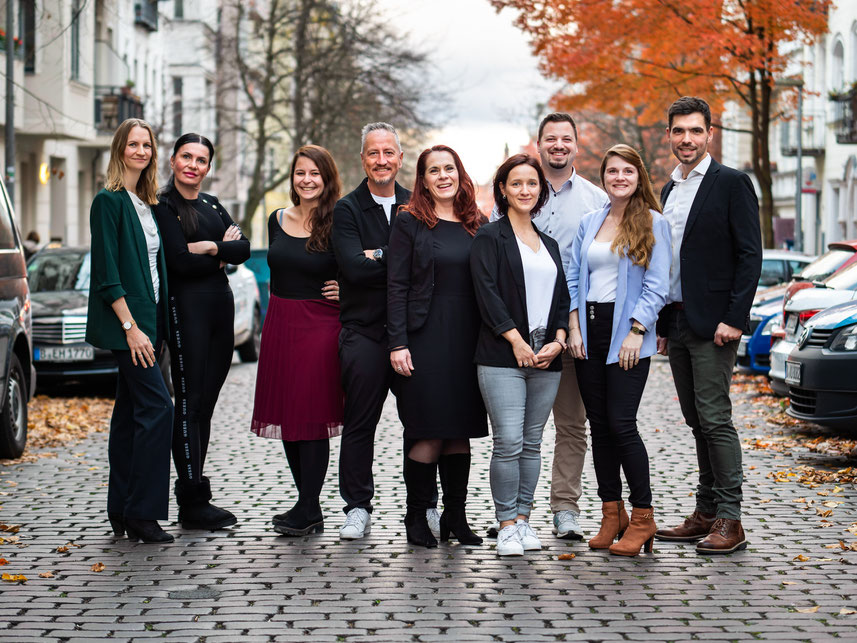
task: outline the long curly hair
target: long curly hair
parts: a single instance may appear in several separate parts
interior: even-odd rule
[[[126,169],[124,158],[124,154],[129,134],[134,127],[140,127],[149,132],[152,148],[152,154],[149,164],[141,173],[135,188],[135,193],[145,204],[154,205],[158,203],[157,158],[157,139],[151,126],[144,119],[130,118],[122,122],[115,132],[111,146],[106,178],[105,187],[108,191],[116,192],[124,188],[124,177]]]
[[[334,206],[340,197],[342,188],[340,177],[337,167],[330,153],[324,147],[309,144],[300,147],[295,153],[292,160],[290,170],[290,196],[292,203],[296,206],[300,205],[300,197],[295,188],[294,174],[299,157],[307,158],[315,164],[319,171],[323,182],[323,188],[317,204],[310,212],[310,235],[306,243],[307,250],[311,252],[324,252],[329,248],[333,219],[333,212]]]
[[[600,167],[600,175],[603,186],[607,162],[612,157],[618,157],[634,166],[638,173],[638,183],[635,191],[626,207],[616,235],[611,245],[611,251],[626,254],[634,264],[648,268],[655,240],[653,229],[653,219],[651,211],[662,212],[662,208],[653,190],[649,175],[641,157],[635,149],[625,144],[617,144],[610,148],[605,154]]]
[[[455,216],[462,222],[464,229],[473,237],[480,226],[486,219],[479,209],[475,198],[476,192],[473,182],[465,170],[458,154],[451,147],[444,145],[435,145],[424,150],[419,156],[417,162],[415,183],[409,202],[404,208],[429,228],[433,228],[437,225],[438,217],[435,211],[434,201],[424,183],[424,178],[427,168],[427,159],[432,152],[447,152],[452,156],[459,176],[459,186],[453,202],[453,209]]]

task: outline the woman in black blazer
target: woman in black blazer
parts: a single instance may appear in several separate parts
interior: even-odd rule
[[[482,227],[474,240],[470,261],[473,281],[482,320],[475,356],[480,387],[491,422],[494,442],[490,471],[491,487],[500,528],[497,538],[497,552],[499,556],[522,555],[525,550],[538,550],[542,545],[528,523],[539,474],[542,430],[548,418],[558,389],[562,365],[558,357],[566,347],[570,301],[557,243],[532,224],[531,218],[542,206],[548,197],[548,186],[538,162],[524,153],[509,157],[498,169],[494,179],[494,194],[501,218]]]
[[[478,388],[473,357],[480,320],[469,272],[469,257],[474,235],[484,219],[475,201],[475,189],[456,152],[447,146],[437,145],[423,151],[418,158],[415,184],[409,204],[398,214],[392,230],[388,250],[388,332],[391,363],[396,374],[393,386],[400,418],[404,427],[405,449],[404,477],[407,489],[407,510],[405,521],[408,542],[427,547],[438,546],[427,524],[426,513],[434,497],[436,475],[439,470],[443,493],[444,510],[440,520],[440,540],[447,540],[451,532],[464,544],[481,544],[482,540],[468,526],[465,510],[470,463],[470,438],[488,435],[485,409]]]
[[[169,457],[173,415],[173,404],[156,361],[168,328],[167,311],[166,269],[159,231],[150,207],[157,202],[157,158],[154,133],[148,123],[139,119],[128,119],[119,126],[113,138],[105,188],[96,195],[91,207],[91,272],[86,341],[98,347],[112,350],[119,368],[116,398],[110,425],[109,454],[108,516],[115,534],[120,537],[127,531],[129,540],[161,543],[174,541],[173,536],[163,531],[156,521],[168,518],[169,482]]]

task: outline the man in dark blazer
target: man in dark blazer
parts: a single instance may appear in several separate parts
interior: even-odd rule
[[[340,494],[345,501],[346,522],[339,531],[342,539],[358,539],[369,533],[374,487],[372,472],[375,430],[392,380],[386,329],[387,297],[386,253],[392,222],[399,206],[408,203],[411,193],[396,183],[395,178],[402,165],[403,154],[396,130],[388,123],[370,123],[363,128],[361,160],[367,177],[357,188],[337,202],[333,215],[332,243],[339,269],[341,335],[338,343],[345,403],[339,474]]]
[[[715,162],[706,151],[713,135],[709,105],[700,98],[682,97],[670,106],[668,134],[671,148],[679,163],[661,194],[664,213],[672,228],[673,260],[670,276],[670,292],[658,323],[659,350],[667,352],[683,414],[695,437],[699,471],[695,511],[676,528],[659,530],[655,536],[662,540],[698,542],[697,552],[705,554],[727,554],[747,547],[740,517],[743,478],[740,441],[732,422],[729,388],[740,336],[749,329],[749,312],[760,274],[762,254],[757,197],[748,175]]]

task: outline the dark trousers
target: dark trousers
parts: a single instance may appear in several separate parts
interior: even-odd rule
[[[386,337],[376,341],[344,326],[339,337],[339,354],[341,365],[341,380],[345,396],[343,432],[341,437],[339,477],[340,493],[346,504],[345,513],[357,507],[372,511],[371,501],[374,494],[374,486],[372,470],[374,455],[374,442],[375,432],[392,380],[392,371]]]
[[[598,494],[603,503],[622,500],[622,485],[620,477],[620,467],[624,472],[630,490],[629,501],[636,508],[650,508],[652,501],[647,450],[637,429],[636,417],[650,367],[650,358],[641,359],[637,365],[626,371],[617,363],[605,364],[610,345],[614,304],[591,304],[587,302],[585,311],[587,326],[587,360],[576,360],[577,379],[589,422],[592,439],[593,459],[598,485]]]
[[[111,420],[108,451],[110,469],[108,491],[108,512],[135,519],[152,520],[168,519],[170,462],[170,450],[173,416],[173,404],[157,364],[144,368],[140,363],[133,365],[130,350],[113,350],[119,370],[115,403]],[[157,356],[162,343],[158,338],[154,345]]]
[[[201,484],[204,464],[210,439],[212,416],[222,387],[228,374],[234,351],[234,304],[232,292],[186,292],[170,297],[171,332],[170,336],[171,372],[175,397],[175,413],[172,444],[173,459],[179,480],[190,485]]]
[[[701,512],[722,518],[739,520],[743,481],[741,443],[732,422],[732,409],[729,389],[738,346],[737,340],[719,347],[710,339],[702,339],[690,329],[683,311],[673,309],[669,311],[668,351],[670,364],[680,404],[685,421],[691,428],[695,439],[699,471],[699,480],[696,496],[696,508]]]

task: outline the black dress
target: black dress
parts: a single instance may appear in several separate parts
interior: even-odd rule
[[[434,255],[434,283],[428,316],[422,328],[408,333],[408,344],[414,367],[411,377],[396,375],[393,386],[400,419],[404,427],[404,437],[409,440],[430,439],[460,439],[488,436],[486,412],[479,388],[473,358],[481,320],[470,275],[469,256],[473,239],[460,222],[440,220],[431,231]]]

